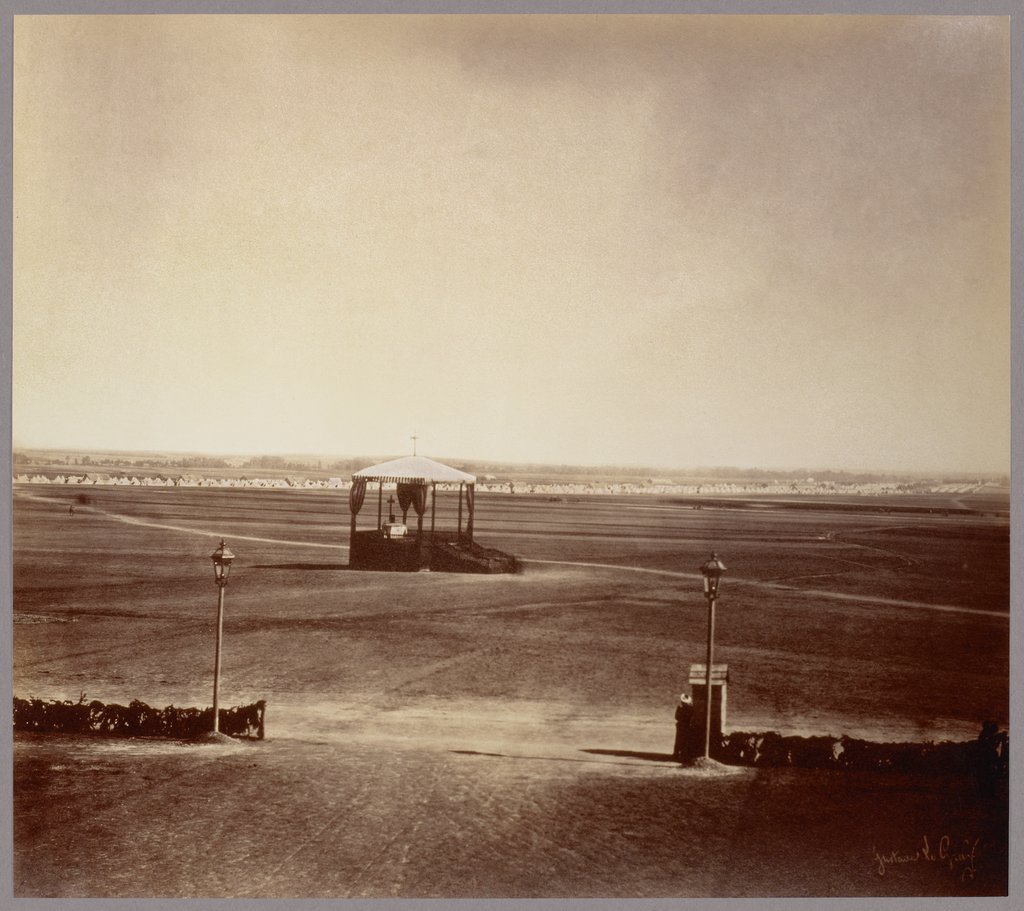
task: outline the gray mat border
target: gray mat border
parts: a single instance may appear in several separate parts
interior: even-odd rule
[[[0,401],[4,409],[0,430],[0,587],[6,618],[0,633],[0,729],[11,731],[11,612],[13,597],[11,528],[12,190],[12,108],[13,16],[26,14],[285,13],[627,13],[1005,15],[1011,18],[1012,114],[1012,420],[1011,617],[1011,729],[1018,722],[1024,688],[1019,615],[1024,579],[1022,560],[1021,477],[1024,467],[1020,430],[1024,409],[1024,350],[1020,300],[1024,262],[1021,244],[1022,105],[1019,100],[1024,96],[1024,31],[1024,0],[900,0],[807,0],[798,3],[781,0],[635,0],[548,0],[539,3],[526,0],[362,0],[84,0],[0,0],[0,64],[4,90],[0,98],[3,167],[2,196],[6,216],[0,225],[2,296],[0,311]],[[810,899],[500,900],[210,900],[132,899],[72,900],[17,899],[13,897],[12,792],[12,741],[9,734],[0,739],[0,909],[66,909],[70,911],[105,911],[112,908],[144,908],[152,911],[220,908],[289,911],[331,908],[374,911],[432,911],[467,908],[495,911],[507,909],[574,909],[600,911],[688,911],[692,909],[763,909],[773,911],[807,908],[864,909],[930,909],[940,907],[985,911],[1020,906],[1022,879],[1022,839],[1024,835],[1018,799],[1011,799],[1010,892],[1007,898],[941,899]],[[1011,754],[1011,779],[1018,784],[1024,763],[1019,749]]]

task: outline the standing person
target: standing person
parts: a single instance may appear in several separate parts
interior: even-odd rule
[[[72,503],[69,507],[69,515],[72,516],[74,515],[74,506]]]
[[[690,739],[690,729],[692,720],[693,706],[692,698],[686,694],[682,694],[675,712],[675,721],[676,725],[675,740],[673,752],[673,758],[681,762],[686,762],[691,758]]]

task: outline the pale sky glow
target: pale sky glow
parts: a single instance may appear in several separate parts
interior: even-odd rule
[[[1007,17],[780,16],[19,16],[15,18],[13,444],[243,453],[406,454],[416,431],[421,454],[494,460],[594,464],[1008,471],[1010,449],[1009,26]]]

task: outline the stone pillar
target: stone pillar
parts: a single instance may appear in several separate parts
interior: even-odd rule
[[[728,666],[723,664],[713,664],[712,671],[711,755],[713,757],[722,738],[726,725]],[[694,709],[692,714],[691,737],[703,748],[705,732],[706,706],[706,666],[702,663],[690,665],[690,682]]]

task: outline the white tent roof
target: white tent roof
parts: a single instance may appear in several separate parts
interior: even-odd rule
[[[437,482],[442,483],[475,483],[475,476],[427,458],[418,456],[407,456],[370,466],[354,473],[352,478],[363,478],[388,482],[411,483]]]

